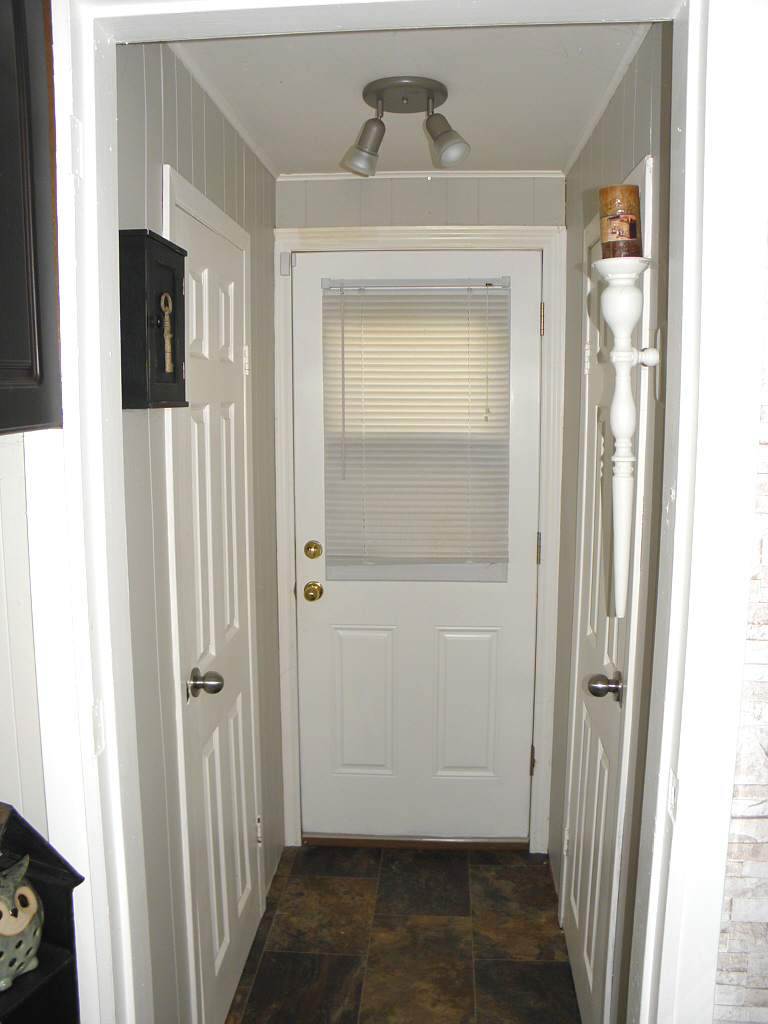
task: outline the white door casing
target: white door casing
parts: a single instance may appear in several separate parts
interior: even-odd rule
[[[301,253],[294,269],[294,353],[296,544],[302,762],[302,824],[308,833],[526,839],[529,826],[530,756],[535,642],[541,252]],[[510,558],[508,582],[460,582],[451,573],[446,580],[338,580],[326,575],[325,553],[312,561],[302,552],[306,540],[319,539],[326,546],[323,433],[322,279],[415,280],[485,280],[511,278],[512,430],[510,441]],[[312,579],[323,583],[324,596],[311,604],[302,598],[303,586]]]
[[[560,911],[584,1024],[606,1024],[615,1019],[618,964],[623,961],[623,905],[627,880],[621,875],[628,851],[624,828],[625,817],[631,810],[636,767],[641,689],[648,658],[644,637],[647,616],[650,514],[646,509],[662,469],[654,454],[655,373],[639,366],[634,372],[634,391],[638,414],[631,568],[626,619],[618,619],[613,608],[611,546],[611,465],[612,443],[608,415],[613,389],[613,371],[606,356],[611,340],[599,308],[600,277],[590,266],[601,256],[597,217],[584,232],[584,266],[590,268],[584,291],[584,359],[582,381],[577,545],[564,855],[560,892]],[[641,186],[641,219],[647,256],[657,259],[656,225],[652,223],[652,160],[648,156],[625,181]],[[636,335],[638,348],[651,346],[650,326],[656,315],[653,306],[652,267],[643,283],[644,309]],[[621,704],[609,696],[595,697],[586,690],[589,679],[598,674],[613,679],[619,671],[623,685]]]
[[[169,410],[170,426],[166,451],[174,637],[182,801],[186,832],[182,837],[187,885],[188,945],[201,1024],[220,1024],[226,1016],[263,909],[263,866],[257,826],[258,731],[256,717],[255,633],[253,617],[252,467],[250,463],[250,389],[244,350],[249,338],[249,236],[171,169],[165,168],[164,209],[168,236],[186,249],[186,396],[190,408]],[[186,685],[195,666],[203,673],[215,670],[225,678],[222,692],[188,698]]]

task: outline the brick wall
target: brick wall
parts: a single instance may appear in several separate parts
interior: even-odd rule
[[[754,546],[744,671],[738,755],[735,775],[730,842],[725,883],[714,1024],[727,1021],[768,1022],[768,329],[764,349],[761,424],[757,478]]]

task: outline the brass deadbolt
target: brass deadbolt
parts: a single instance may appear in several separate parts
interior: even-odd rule
[[[308,601],[314,601],[319,600],[322,596],[324,591],[322,585],[316,581],[311,581],[306,584],[303,591],[305,599]]]
[[[319,541],[311,540],[304,545],[304,552],[306,556],[311,559],[315,559],[321,555],[323,550]]]

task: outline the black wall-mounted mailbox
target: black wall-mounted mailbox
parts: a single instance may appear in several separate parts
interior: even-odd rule
[[[187,254],[184,249],[146,229],[120,230],[120,295],[123,408],[148,408],[186,406],[185,393],[185,329],[184,260]]]

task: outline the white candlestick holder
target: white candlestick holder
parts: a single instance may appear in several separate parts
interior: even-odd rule
[[[615,388],[610,410],[609,421],[614,440],[612,488],[613,510],[613,534],[614,598],[616,617],[625,617],[630,567],[634,488],[634,463],[633,440],[637,424],[637,415],[632,389],[631,371],[638,364],[647,367],[659,365],[659,352],[654,348],[636,349],[632,343],[632,334],[642,315],[643,294],[639,281],[652,262],[644,257],[620,257],[597,260],[593,266],[606,282],[601,298],[602,313],[613,333],[614,341],[609,357],[615,372]]]

